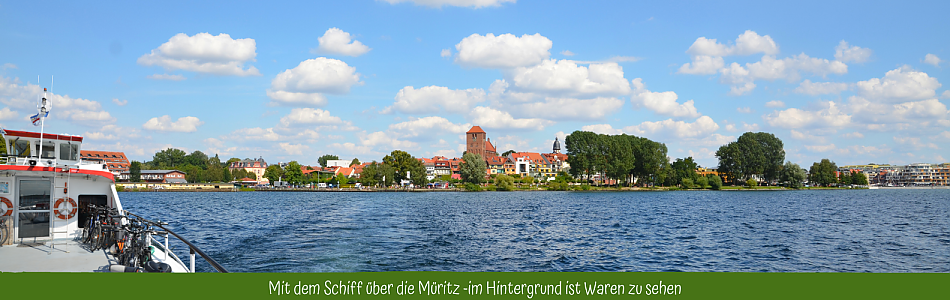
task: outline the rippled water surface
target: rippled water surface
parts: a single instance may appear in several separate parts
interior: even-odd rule
[[[229,193],[119,193],[126,209],[150,218],[169,222],[175,231],[189,238],[231,272],[339,272],[417,270],[471,271],[670,271],[833,272],[950,272],[950,190],[837,190],[823,191],[714,192],[710,191],[657,192],[507,192],[464,193],[448,192],[412,193],[245,192]],[[180,244],[175,252],[187,256],[187,248]],[[199,263],[199,270],[212,271],[207,264]]]

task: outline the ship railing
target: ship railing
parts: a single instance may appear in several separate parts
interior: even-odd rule
[[[189,272],[194,273],[196,269],[196,254],[199,255],[214,268],[217,272],[224,273],[229,273],[226,269],[188,240],[171,230],[165,227],[167,223],[148,220],[131,212],[125,211],[126,214],[136,217],[143,221],[160,228],[169,234],[181,241],[189,247],[190,253],[190,257]],[[166,255],[170,254],[176,261],[182,265],[185,265],[177,256],[169,250],[168,243],[168,235],[165,235],[165,240],[163,245],[153,237],[151,242],[158,243],[164,247]]]

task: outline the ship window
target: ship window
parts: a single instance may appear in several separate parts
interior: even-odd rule
[[[16,140],[15,143],[14,152],[13,154],[18,156],[21,157],[25,157],[29,156],[30,152],[29,149],[30,151],[29,141],[25,140]]]
[[[78,160],[79,150],[78,145],[69,144],[60,144],[60,158],[58,159],[65,160]]]
[[[47,159],[55,159],[55,155],[54,146],[51,142],[42,146],[42,158]]]

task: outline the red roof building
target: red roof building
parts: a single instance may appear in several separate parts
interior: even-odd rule
[[[100,151],[88,150],[80,150],[80,160],[105,164],[108,169],[114,174],[118,175],[124,172],[128,172],[130,163],[129,161],[123,152]]]

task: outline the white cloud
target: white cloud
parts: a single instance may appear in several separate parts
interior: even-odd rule
[[[99,126],[117,121],[109,112],[102,110],[100,102],[79,98],[73,98],[68,95],[60,95],[46,92],[46,96],[53,105],[49,115],[49,119],[66,120],[79,125]],[[36,114],[37,100],[44,95],[43,87],[33,84],[20,85],[18,81],[4,77],[0,77],[0,103],[18,111],[26,111],[28,115]]]
[[[420,118],[413,118],[409,121],[389,125],[389,131],[392,135],[403,138],[411,138],[432,139],[440,135],[448,133],[455,134],[464,134],[472,125],[468,123],[462,124],[455,124],[444,118],[435,116]]]
[[[576,54],[568,50],[565,50],[559,53],[562,55],[567,56],[573,56]]]
[[[487,7],[497,7],[508,2],[514,3],[517,0],[382,0],[392,4],[396,4],[406,2],[410,2],[420,6],[426,6],[432,8],[440,8],[444,6],[451,6],[466,7],[475,9]]]
[[[920,138],[914,137],[903,137],[893,136],[893,140],[899,144],[906,145],[914,150],[918,150],[922,148],[939,149],[937,145],[933,143],[923,143]]]
[[[762,79],[771,80],[784,79],[790,81],[799,80],[801,71],[815,75],[824,76],[831,74],[847,74],[847,65],[838,61],[832,61],[810,57],[804,54],[797,55],[779,60],[767,55],[762,57],[760,61],[753,63],[747,63],[745,67],[733,62],[729,67],[720,69],[721,76],[719,80],[723,83],[732,85],[731,94],[736,95],[742,95],[752,91],[755,87],[754,81]]]
[[[945,131],[932,137],[933,139],[937,139],[950,140],[950,131]]]
[[[365,54],[372,49],[356,40],[352,40],[352,36],[348,33],[338,28],[334,27],[328,29],[324,34],[324,35],[318,38],[319,46],[311,51],[313,54],[331,54],[351,56],[356,57]]]
[[[514,119],[509,113],[497,110],[492,108],[479,106],[474,108],[469,116],[471,124],[479,124],[482,128],[501,129],[517,129],[542,130],[546,126],[552,125],[554,122],[542,119]]]
[[[458,53],[455,62],[463,66],[485,68],[510,68],[530,66],[540,63],[551,55],[549,51],[553,44],[551,40],[539,34],[530,35],[524,34],[520,38],[510,34],[496,35],[489,33],[484,36],[477,34],[473,34],[465,38],[455,46]]]
[[[823,143],[825,142],[825,138],[806,133],[807,132],[802,132],[795,130],[791,130],[790,132],[793,139],[817,143]]]
[[[718,43],[716,39],[708,39],[704,37],[697,38],[697,39],[686,52],[695,56],[712,56],[749,55],[759,53],[770,55],[776,54],[780,51],[778,47],[769,35],[761,36],[752,30],[747,30],[737,38],[734,46],[728,46]]]
[[[840,136],[847,138],[864,138],[864,134],[863,134],[859,132],[853,132],[849,133],[843,134]]]
[[[440,53],[440,56],[444,58],[451,57],[452,55],[452,54],[451,50],[447,49],[442,49]]]
[[[945,90],[941,95],[942,98],[946,99],[950,99],[950,90]]]
[[[856,46],[851,46],[845,41],[843,39],[835,49],[835,59],[844,63],[851,62],[861,63],[865,62],[869,59],[872,54],[872,50]]]
[[[510,74],[513,89],[520,92],[535,92],[560,97],[607,96],[616,96],[630,93],[630,84],[623,76],[623,68],[616,63],[591,64],[587,67],[577,65],[573,60],[545,60],[536,66],[528,67],[519,67],[513,70]]]
[[[284,150],[286,154],[291,155],[303,155],[305,151],[309,151],[310,147],[306,145],[298,144],[282,143],[278,143],[279,147]]]
[[[678,71],[680,73],[698,75],[707,75],[716,74],[718,70],[724,67],[724,61],[722,57],[716,56],[717,57],[703,55],[692,56],[692,63],[687,63],[681,66]]]
[[[737,112],[742,113],[751,113],[754,111],[750,108],[752,107],[738,107],[737,110]]]
[[[147,78],[157,80],[183,81],[187,78],[183,76],[176,74],[172,75],[166,74],[152,74],[154,75],[150,75],[146,76]]]
[[[333,143],[328,145],[329,148],[336,149],[340,150],[343,153],[347,153],[353,155],[378,155],[381,153],[372,150],[370,146],[363,146],[357,145],[353,143],[345,142],[347,143]]]
[[[82,136],[91,140],[114,140],[136,138],[140,138],[140,131],[135,128],[122,127],[111,124],[101,127],[99,131],[91,132],[87,131]]]
[[[766,103],[765,106],[771,108],[781,108],[785,107],[785,103],[782,101],[778,100],[774,100]]]
[[[817,152],[821,153],[831,151],[837,149],[837,148],[834,144],[830,144],[828,145],[805,145],[804,147],[810,151],[813,152]]]
[[[326,99],[323,93],[338,94],[347,94],[352,86],[359,84],[361,74],[356,72],[356,69],[339,60],[322,57],[303,61],[297,67],[283,71],[272,80],[271,87],[266,93],[277,104],[292,105],[322,106],[326,104]]]
[[[12,120],[16,119],[19,115],[18,112],[10,110],[10,108],[9,107],[5,107],[2,109],[0,109],[0,120]]]
[[[813,96],[825,94],[837,94],[848,89],[848,84],[844,83],[826,82],[818,82],[814,83],[807,79],[806,79],[793,91],[797,93],[811,95]]]
[[[232,133],[225,137],[223,137],[224,139],[240,141],[276,141],[281,138],[279,134],[275,133],[273,128],[263,128],[258,127],[254,128],[244,128],[233,131]]]
[[[369,134],[361,134],[360,138],[362,145],[370,147],[382,146],[385,149],[390,149],[403,150],[415,148],[418,144],[414,142],[398,140],[390,133],[380,131]]]
[[[113,98],[112,102],[117,105],[120,106],[125,106],[127,103],[128,105],[128,100],[122,100],[115,98]]]
[[[10,63],[6,63],[1,66],[0,65],[0,69],[18,69],[18,67],[14,64]]]
[[[153,131],[174,132],[193,132],[197,131],[197,127],[205,123],[195,117],[189,116],[183,117],[174,122],[173,123],[168,115],[164,115],[164,116],[152,118],[142,125],[144,129]]]
[[[817,110],[803,110],[796,108],[791,108],[781,111],[776,111],[768,115],[762,117],[772,126],[788,129],[811,128],[817,128],[830,127],[835,128],[845,126],[851,123],[851,116],[843,113],[836,103],[830,101],[819,103],[820,108]]]
[[[280,124],[285,127],[289,127],[299,125],[329,125],[342,124],[343,122],[339,117],[330,115],[330,112],[321,109],[305,108],[293,108],[291,113],[285,116],[280,119]]]
[[[692,123],[681,121],[675,121],[671,119],[655,122],[645,121],[638,125],[625,127],[623,131],[639,135],[645,136],[657,139],[668,140],[673,137],[678,138],[694,138],[707,136],[719,129],[719,125],[714,122],[709,116],[703,116],[698,118]]]
[[[244,64],[249,61],[254,61],[256,54],[256,43],[254,39],[247,38],[243,39],[233,39],[227,34],[222,33],[216,36],[205,33],[200,33],[190,36],[183,33],[179,33],[163,44],[149,53],[138,58],[137,63],[144,66],[160,66],[169,71],[176,70],[182,70],[220,75],[253,76],[262,75],[254,66],[244,69]]]
[[[677,101],[678,97],[674,91],[658,92],[652,92],[647,89],[641,78],[636,78],[631,81],[635,89],[634,93],[631,97],[631,102],[634,108],[639,108],[644,107],[653,111],[661,115],[686,118],[696,118],[700,116],[695,107],[693,100],[689,100],[680,105]]]
[[[913,70],[906,66],[901,68],[895,69],[887,72],[883,78],[874,78],[856,83],[857,94],[872,101],[879,101],[892,103],[896,103],[931,98],[936,96],[935,90],[942,86],[936,79],[923,72]]]
[[[607,115],[617,112],[622,106],[624,101],[618,98],[602,97],[591,99],[559,98],[548,97],[542,102],[537,102],[513,105],[506,110],[519,116],[561,121],[574,120],[596,120],[604,118]]]
[[[393,106],[385,108],[382,113],[389,113],[394,110],[403,113],[411,114],[434,113],[443,111],[453,113],[465,113],[469,111],[472,106],[485,100],[486,93],[480,89],[453,90],[446,87],[436,86],[428,86],[417,89],[411,86],[406,86],[397,93]]]
[[[939,57],[933,54],[927,54],[924,59],[923,62],[935,66],[937,66],[944,61],[939,58]]]
[[[587,131],[596,133],[601,134],[614,135],[618,135],[624,133],[623,130],[614,128],[609,124],[594,124],[592,125],[586,125],[581,128],[582,131]]]
[[[860,97],[850,97],[847,107],[852,115],[854,121],[871,126],[887,130],[893,129],[908,128],[912,125],[924,125],[929,121],[946,120],[948,117],[948,111],[947,106],[936,99],[906,102],[898,104],[878,103],[872,102]],[[878,126],[885,124],[898,124],[900,123],[906,124],[902,126]]]

